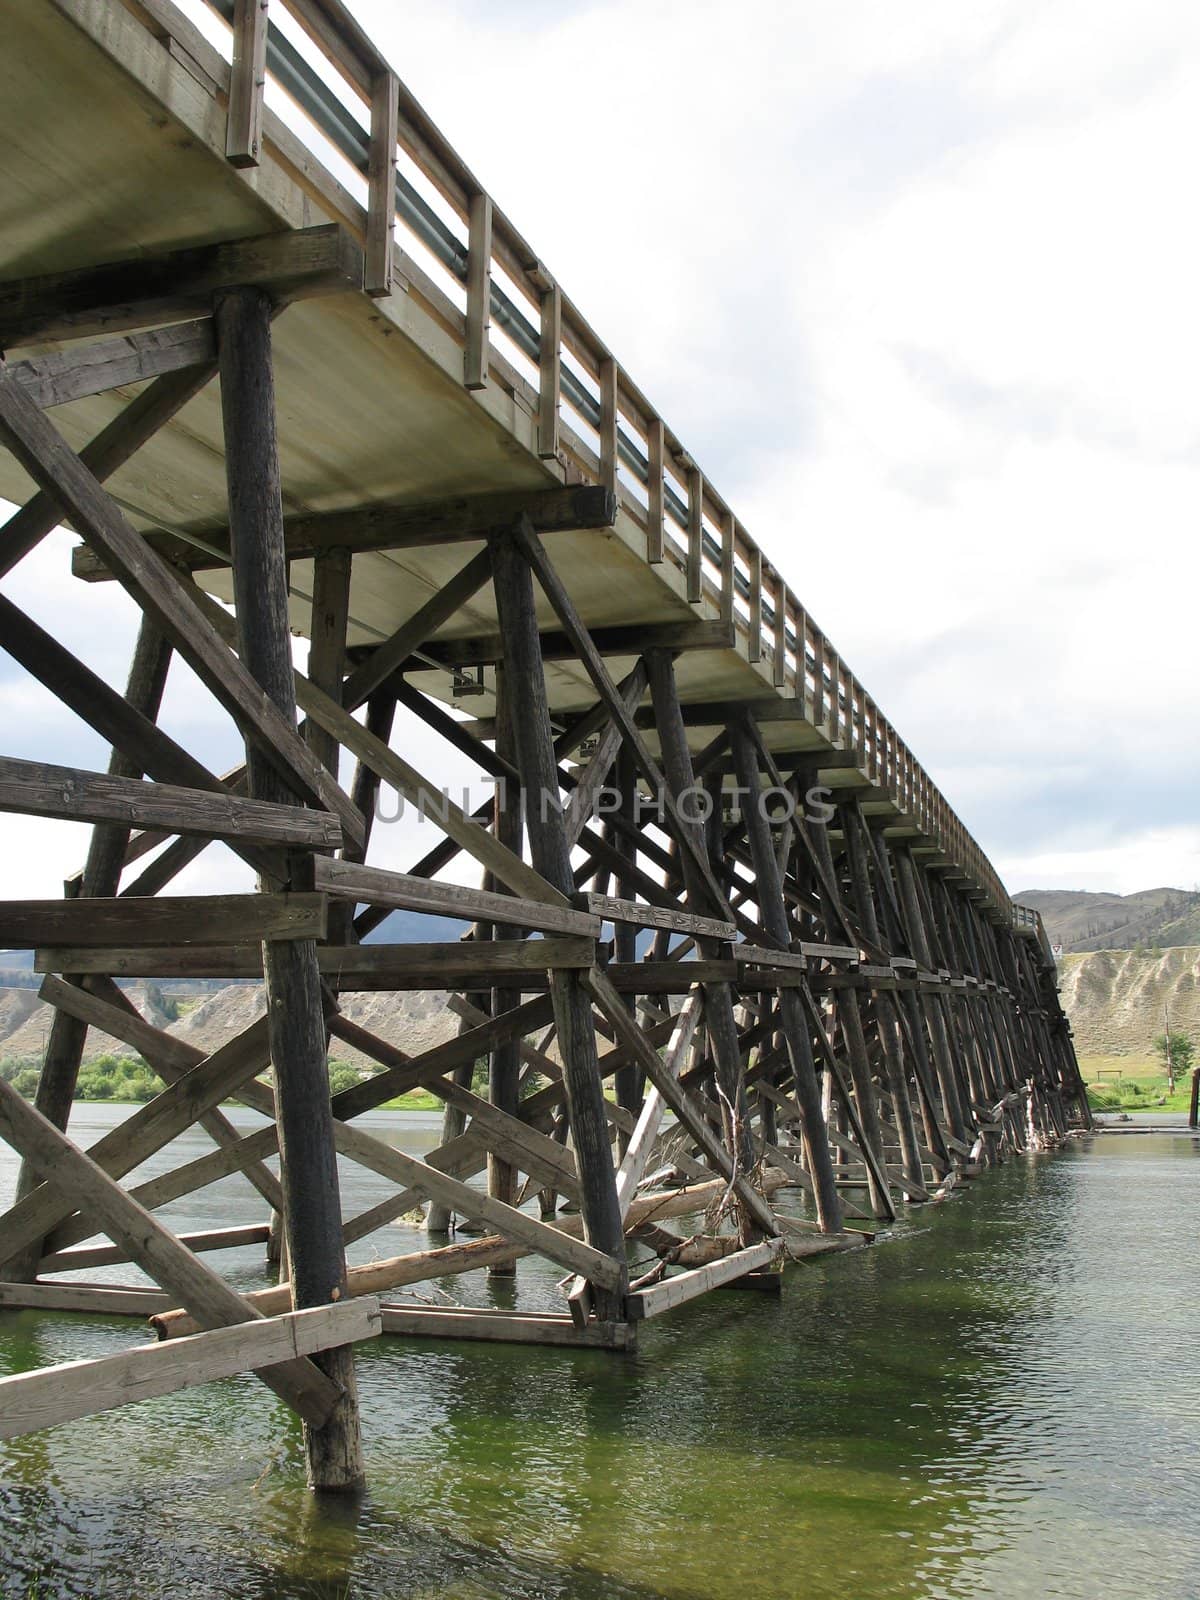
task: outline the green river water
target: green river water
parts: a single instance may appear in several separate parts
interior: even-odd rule
[[[1013,1161],[940,1207],[918,1208],[872,1249],[791,1267],[781,1299],[721,1292],[647,1326],[638,1355],[386,1339],[358,1351],[370,1484],[363,1501],[329,1507],[306,1493],[298,1424],[252,1376],[223,1382],[0,1445],[0,1594],[8,1597],[372,1597],[708,1600],[712,1597],[1138,1597],[1200,1597],[1200,1358],[1196,1288],[1200,1141],[1183,1134],[1081,1139],[1059,1155]],[[0,1312],[0,1373],[117,1349],[142,1337],[137,1323]],[[178,1227],[260,1220],[261,1202],[232,1179],[167,1212]],[[413,1151],[429,1147],[434,1129],[414,1118],[378,1116],[371,1127]],[[521,1304],[553,1305],[556,1270],[529,1261],[519,1267]],[[356,1260],[418,1247],[424,1236],[400,1226],[359,1248]],[[476,1276],[443,1285],[465,1303],[502,1303],[507,1291]],[[357,1210],[384,1192],[364,1173],[346,1173],[346,1211]],[[85,1143],[126,1111],[87,1105],[74,1132]],[[262,1282],[260,1250],[219,1258],[239,1283]],[[12,1162],[0,1168],[0,1192],[12,1186]]]

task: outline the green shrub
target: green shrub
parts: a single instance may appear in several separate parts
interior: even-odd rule
[[[347,1062],[330,1060],[328,1068],[331,1094],[337,1094],[354,1087],[361,1081],[361,1075],[356,1068]]]

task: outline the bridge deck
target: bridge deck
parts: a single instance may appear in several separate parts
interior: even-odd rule
[[[334,220],[363,238],[365,186],[311,124],[291,109],[287,125],[268,109],[262,165],[241,171],[225,160],[227,64],[174,7],[56,1],[10,14],[0,75],[0,204],[6,219],[8,277],[29,276]],[[334,511],[374,503],[413,504],[494,491],[604,480],[598,430],[563,393],[555,457],[538,458],[538,371],[494,324],[486,388],[464,387],[465,299],[459,281],[400,227],[393,293],[377,300],[358,290],[293,304],[276,320],[275,353],[284,502],[287,513]],[[731,621],[731,647],[685,650],[677,665],[684,702],[768,701],[762,736],[774,751],[836,750],[823,777],[832,785],[865,784],[864,810],[891,816],[898,833],[923,841],[961,869],[994,912],[1011,916],[1011,903],[986,859],[876,705],[669,430],[665,430],[665,559],[650,563],[647,489],[624,464],[615,479],[620,505],[615,528],[554,535],[555,562],[589,627]],[[107,483],[136,527],[203,540],[227,524],[219,391],[210,384]],[[376,644],[429,599],[480,545],[433,542],[355,556],[349,645]],[[547,276],[518,236],[495,213],[491,276],[534,322]],[[561,368],[598,407],[606,351],[564,298]],[[410,176],[467,194],[470,174],[454,171],[415,107],[400,129],[402,174],[409,144],[424,159],[408,162]],[[69,442],[82,447],[141,387],[130,385],[56,407],[54,420]],[[622,444],[646,458],[657,417],[622,372],[616,377]],[[592,702],[591,686],[578,662],[561,659],[547,668],[552,710],[580,711]],[[490,590],[484,590],[437,630],[442,640],[494,635],[497,625]],[[291,570],[293,627],[307,631],[313,583],[311,560],[297,560]],[[0,458],[0,494],[23,502],[32,486],[10,457]],[[452,676],[444,670],[411,676],[426,694],[452,699]],[[201,581],[225,599],[231,593],[228,572],[207,571]],[[701,574],[702,599],[688,603],[689,556]],[[465,703],[481,719],[493,713],[487,691]],[[27,340],[11,347],[15,359],[56,346]],[[637,659],[632,652],[610,660],[618,677]],[[787,617],[780,667],[777,611]],[[697,725],[690,735],[699,746],[711,731]],[[555,625],[540,595],[541,622]]]

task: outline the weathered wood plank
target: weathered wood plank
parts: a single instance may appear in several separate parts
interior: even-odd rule
[[[385,1305],[381,1307],[383,1333],[413,1337],[430,1337],[457,1340],[515,1343],[622,1350],[633,1347],[632,1329],[622,1322],[603,1323],[591,1322],[582,1329],[577,1327],[570,1316],[550,1313],[522,1313],[489,1308],[438,1307],[434,1308]]]
[[[17,1283],[0,1279],[0,1308],[82,1313],[93,1316],[126,1315],[143,1319],[157,1313],[168,1311],[174,1302],[173,1297],[163,1290],[130,1286],[98,1284]]]
[[[326,812],[266,803],[219,792],[117,777],[91,771],[0,756],[0,811],[88,822],[110,822],[172,834],[326,850],[338,848],[342,839],[340,820]]]
[[[136,936],[146,946],[162,945],[175,949],[228,943],[230,939],[259,940],[325,938],[329,903],[323,894],[282,892],[275,894],[45,900],[0,900],[0,946],[18,948],[63,946],[106,950]]]
[[[587,968],[596,957],[592,939],[563,936],[516,942],[496,948],[459,942],[403,945],[321,946],[317,953],[320,970],[343,990],[429,988],[470,990],[497,978],[517,977],[535,988],[543,986],[546,971]],[[105,947],[53,946],[36,950],[33,969],[40,973],[111,974],[117,976],[257,978],[262,972],[261,946],[242,944],[195,947]]]
[[[201,318],[166,328],[149,330],[9,363],[9,373],[43,410],[123,386],[140,382],[183,369],[212,364],[215,359],[215,341],[210,318]]]
[[[681,1273],[647,1289],[631,1294],[628,1299],[629,1313],[633,1321],[655,1316],[778,1260],[785,1249],[782,1236],[761,1241],[715,1262]]]
[[[346,230],[333,223],[161,253],[0,283],[0,348],[35,340],[66,339],[169,322],[210,312],[214,295],[228,288],[256,286],[269,290],[276,299],[289,300],[362,288],[362,253]]]
[[[492,238],[492,200],[485,192],[471,195],[468,206],[468,249],[466,335],[464,354],[464,385],[469,390],[481,390],[488,384]]]
[[[270,1232],[270,1224],[253,1224],[226,1228],[177,1234],[179,1241],[195,1253],[239,1248],[267,1242]],[[42,1257],[38,1263],[38,1274],[48,1274],[94,1268],[98,1266],[126,1262],[128,1258],[127,1253],[115,1244],[55,1251]]]
[[[379,905],[459,917],[465,920],[506,923],[550,933],[563,933],[585,938],[598,938],[601,932],[600,917],[580,910],[566,909],[535,901],[414,876],[322,857],[313,863],[313,887],[320,893],[362,904]]]
[[[539,349],[539,385],[537,423],[538,456],[552,461],[558,455],[561,387],[562,300],[558,283],[551,283],[541,291]]]
[[[586,892],[578,897],[596,916],[612,922],[676,931],[728,941],[736,938],[738,926],[734,923],[658,906],[651,906],[612,896]]]
[[[599,486],[584,486],[495,491],[418,503],[378,502],[342,511],[294,514],[285,518],[284,527],[288,559],[308,559],[324,548],[345,547],[355,551],[399,549],[482,539],[510,525],[515,516],[525,513],[539,534],[612,527],[616,514],[616,498]],[[172,535],[150,533],[145,542],[175,563],[196,572],[229,564],[229,556],[210,553],[229,550],[228,529],[206,529],[204,536],[209,552]],[[73,575],[93,582],[113,576],[102,556],[83,550],[72,553]]]
[[[596,658],[635,656],[653,647],[675,651],[727,650],[733,647],[732,631],[723,621],[698,619],[691,620],[598,626],[588,632],[588,650]],[[428,670],[430,661],[441,668],[476,668],[504,661],[506,640],[501,632],[472,636],[430,640],[406,665],[412,670]],[[579,661],[581,650],[571,629],[542,628],[538,634],[543,662]]]
[[[374,1337],[383,1330],[378,1300],[364,1298],[198,1333],[170,1343],[156,1343],[107,1356],[69,1362],[0,1379],[0,1440],[5,1440],[280,1361],[306,1356],[338,1344]]]

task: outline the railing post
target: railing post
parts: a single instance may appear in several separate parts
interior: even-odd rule
[[[371,88],[371,117],[368,180],[368,206],[364,282],[364,290],[373,297],[382,298],[391,292],[394,253],[395,183],[397,156],[399,83],[394,73],[384,69],[375,76]]]
[[[687,599],[690,604],[699,604],[703,594],[703,510],[704,480],[699,468],[693,462],[687,471],[689,521],[686,571]]]
[[[599,479],[601,486],[615,494],[617,489],[618,467],[618,397],[619,375],[617,363],[610,357],[604,357],[599,364],[600,407],[599,444]]]
[[[539,458],[548,460],[556,459],[558,453],[561,392],[561,342],[562,322],[561,293],[558,284],[550,280],[540,291],[540,309],[538,437],[537,448]]]
[[[749,581],[748,661],[754,666],[762,661],[763,647],[762,633],[763,629],[762,588],[763,567],[761,550],[752,545],[748,553]]]
[[[721,517],[721,579],[720,590],[721,594],[720,611],[722,621],[732,628],[734,621],[736,523],[733,512],[726,508]]]
[[[488,382],[492,231],[492,201],[486,193],[475,193],[469,201],[469,220],[466,333],[464,359],[464,382],[466,388],[473,391],[485,388]]]
[[[234,167],[247,168],[260,164],[266,72],[267,14],[268,0],[236,0],[233,23],[233,49],[227,117],[226,158]]]
[[[655,417],[649,420],[647,427],[647,455],[648,459],[647,560],[650,565],[659,564],[664,560],[665,462],[664,425],[661,418]]]

